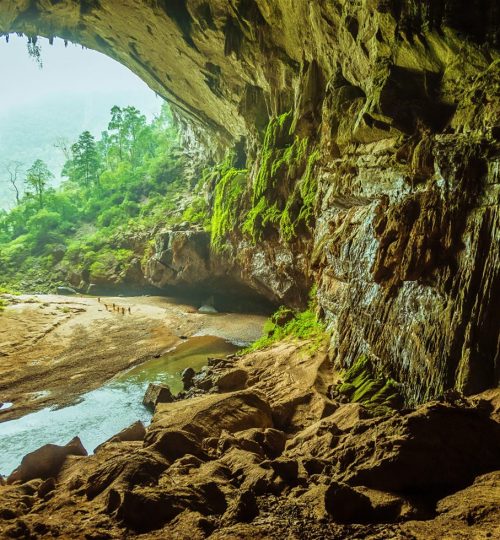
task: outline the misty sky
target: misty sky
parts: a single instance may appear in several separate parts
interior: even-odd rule
[[[100,53],[71,44],[66,48],[62,39],[55,39],[52,47],[46,39],[38,39],[42,49],[43,70],[39,68],[35,61],[28,55],[26,38],[11,34],[8,44],[4,39],[0,39],[0,71],[3,75],[0,87],[0,115],[5,112],[20,105],[30,104],[60,95],[103,93],[107,94],[116,93],[119,97],[120,93],[137,94],[138,100],[149,109],[144,111],[148,116],[159,111],[161,102],[143,81],[122,65]]]
[[[0,88],[0,209],[13,207],[14,201],[14,192],[9,186],[6,172],[8,164],[18,160],[24,173],[36,159],[42,159],[54,175],[53,185],[58,185],[62,180],[61,173],[65,160],[64,154],[57,147],[58,141],[64,140],[70,144],[77,140],[79,134],[86,130],[91,131],[96,138],[100,138],[102,131],[107,129],[110,117],[109,111],[114,104],[123,107],[130,105],[135,106],[151,120],[161,109],[162,100],[138,77],[127,68],[102,54],[69,43],[66,49],[63,40],[56,39],[51,47],[46,39],[39,39],[43,69],[28,55],[26,38],[11,34],[8,44],[4,38],[0,38],[0,70],[2,77]]]

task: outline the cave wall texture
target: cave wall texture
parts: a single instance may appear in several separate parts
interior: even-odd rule
[[[331,352],[338,366],[350,366],[363,352],[371,355],[379,369],[403,383],[407,403],[419,402],[452,387],[470,394],[498,384],[500,368],[499,318],[500,292],[499,142],[500,138],[499,56],[500,4],[495,0],[149,0],[2,0],[0,7],[0,32],[61,37],[100,51],[128,66],[175,106],[187,150],[193,161],[213,160],[233,145],[244,148],[252,184],[258,175],[264,131],[270,118],[293,110],[293,131],[311,141],[309,147],[319,152],[313,169],[317,187],[312,226],[300,231],[292,241],[284,241],[279,231],[268,230],[255,245],[237,231],[231,236],[233,259],[241,280],[277,302],[304,305],[310,285],[317,283],[319,305],[333,333]]]

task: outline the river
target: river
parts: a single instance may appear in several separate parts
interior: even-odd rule
[[[7,475],[18,465],[24,455],[48,443],[64,445],[75,436],[79,436],[83,444],[89,453],[97,446],[137,420],[149,423],[153,414],[142,405],[142,399],[149,382],[168,384],[174,394],[182,390],[181,373],[187,366],[198,370],[207,363],[208,358],[228,355],[239,349],[238,345],[217,337],[204,335],[189,338],[173,350],[158,358],[150,360],[125,372],[120,373],[98,389],[83,394],[75,404],[60,408],[46,408],[24,416],[18,419],[0,423],[0,474]]]

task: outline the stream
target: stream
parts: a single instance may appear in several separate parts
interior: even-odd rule
[[[149,382],[167,384],[175,395],[182,390],[181,373],[186,367],[191,367],[197,371],[206,364],[208,358],[228,355],[238,350],[240,346],[215,336],[196,336],[188,339],[162,357],[150,360],[125,372],[120,373],[100,388],[82,395],[77,403],[63,408],[47,408],[14,420],[0,423],[0,474],[7,475],[19,465],[23,456],[48,443],[64,445],[75,436],[79,436],[84,446],[90,454],[94,448],[137,420],[142,420],[146,425],[151,421],[152,413],[142,405],[142,400]]]

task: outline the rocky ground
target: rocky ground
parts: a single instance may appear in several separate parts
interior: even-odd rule
[[[47,406],[68,404],[82,394],[100,386],[118,372],[154,356],[179,343],[181,336],[190,336],[196,333],[208,334],[230,339],[255,340],[264,321],[263,317],[233,314],[210,316],[198,313],[192,306],[161,297],[132,297],[96,298],[75,296],[37,295],[10,297],[10,306],[0,316],[0,402],[10,402],[14,404],[11,408],[0,411],[0,421],[10,420]]]
[[[157,405],[152,423],[146,431],[138,430],[136,440],[114,440],[101,446],[93,456],[82,456],[83,451],[74,440],[68,449],[46,450],[34,469],[28,459],[0,490],[0,536],[7,538],[73,538],[100,539],[123,538],[302,539],[486,539],[500,536],[500,390],[493,390],[466,399],[455,393],[413,409],[401,410],[377,417],[359,403],[341,403],[326,397],[339,376],[332,368],[326,352],[306,342],[293,341],[241,357],[234,356],[210,361],[210,366],[193,378],[191,387],[174,402]]]

